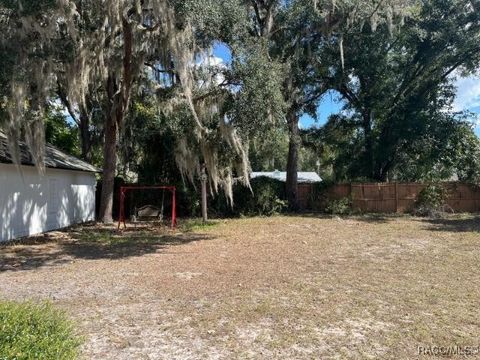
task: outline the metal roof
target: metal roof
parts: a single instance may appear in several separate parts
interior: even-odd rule
[[[51,145],[47,144],[45,146],[45,166],[49,168],[63,169],[70,170],[90,172],[100,172],[102,171],[90,164],[73,156],[67,154],[63,152]],[[9,150],[7,136],[0,131],[0,163],[13,163],[11,154]],[[33,166],[34,164],[33,159],[27,145],[23,142],[19,142],[21,165]]]
[[[286,181],[286,172],[275,171],[271,172],[252,172],[250,176],[251,179],[261,177],[266,177],[278,180],[284,182]],[[321,177],[315,172],[297,172],[297,178],[298,183],[314,183],[322,181]]]

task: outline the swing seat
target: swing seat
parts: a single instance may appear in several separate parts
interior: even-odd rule
[[[136,218],[139,219],[149,219],[154,218],[161,219],[162,217],[161,209],[153,205],[145,205],[135,210],[137,211],[136,212]]]
[[[159,221],[154,221],[159,219],[162,223],[164,219],[164,206],[165,190],[170,191],[172,195],[172,200],[170,205],[171,211],[171,226],[173,230],[176,225],[176,186],[171,186],[154,185],[150,186],[120,186],[120,200],[119,215],[118,230],[123,223],[123,228],[126,229],[125,199],[128,191],[153,189],[156,190],[163,190],[162,197],[161,196],[162,203],[161,208],[150,204],[138,208],[135,206],[131,208],[130,217],[131,221],[137,226],[137,220],[141,220],[142,216],[147,221],[149,220],[154,223]]]

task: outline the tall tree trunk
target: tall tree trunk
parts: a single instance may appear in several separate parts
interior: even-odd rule
[[[301,140],[300,138],[298,125],[299,119],[295,111],[291,110],[287,115],[287,118],[289,130],[289,147],[287,163],[286,186],[286,192],[289,208],[294,211],[299,210],[298,197],[297,175],[298,167],[298,152]]]
[[[381,166],[378,166],[378,168],[375,173],[375,177],[374,179],[378,181],[383,182],[389,181],[389,173],[392,169],[395,163],[394,158],[390,158],[385,161]]]
[[[116,156],[117,134],[117,126],[116,119],[111,114],[107,118],[105,126],[105,137],[103,153],[104,157],[103,164],[103,171],[99,220],[104,223],[113,223],[112,213],[114,189],[114,183],[116,168]]]
[[[90,131],[90,119],[88,114],[86,110],[82,108],[80,109],[79,122],[78,124],[80,133],[81,151],[81,158],[87,162],[91,163],[93,157],[92,152],[92,141]]]
[[[121,127],[129,105],[131,89],[134,81],[134,76],[132,67],[133,47],[133,37],[131,25],[125,18],[122,19],[124,42],[123,53],[123,79],[119,80],[115,74],[109,74],[107,81],[107,96],[108,101],[107,110],[107,116],[105,120],[105,133],[102,188],[101,197],[100,212],[99,217],[101,222],[106,223],[113,223],[112,215],[114,188],[114,182],[116,169],[117,157],[116,147],[117,143],[118,132]]]
[[[114,181],[115,177],[117,156],[116,151],[118,127],[117,114],[119,105],[118,102],[117,84],[115,75],[109,75],[107,82],[107,93],[108,97],[107,106],[107,115],[105,119],[103,158],[103,167],[101,197],[99,220],[104,223],[112,223],[113,221],[112,215],[114,188]]]

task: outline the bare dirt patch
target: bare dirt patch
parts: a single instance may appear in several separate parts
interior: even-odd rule
[[[186,232],[146,229],[119,234],[111,229],[93,226],[75,228],[48,241],[0,247],[0,298],[19,300],[48,300],[65,309],[78,323],[79,330],[87,337],[83,352],[85,358],[120,359],[167,359],[296,358],[367,359],[372,358],[409,359],[417,357],[417,346],[475,346],[480,345],[480,268],[480,220],[476,217],[459,217],[430,221],[406,217],[392,218],[386,217],[328,218],[281,217],[226,220],[213,227]]]

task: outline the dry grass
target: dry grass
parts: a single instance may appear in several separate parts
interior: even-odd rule
[[[245,359],[254,358],[409,359],[417,357],[417,346],[436,345],[480,346],[480,261],[480,222],[478,217],[456,217],[432,221],[406,217],[395,218],[371,217],[348,218],[282,217],[244,219],[221,222],[217,226],[185,232],[170,233],[142,230],[119,235],[108,229],[93,227],[78,228],[52,242],[0,247],[0,297],[8,299],[48,299],[65,309],[76,319],[87,340],[83,351],[86,358],[119,359]]]

